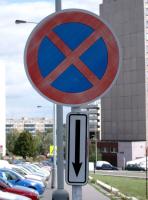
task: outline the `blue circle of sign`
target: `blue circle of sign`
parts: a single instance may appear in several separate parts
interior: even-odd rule
[[[103,77],[107,68],[108,62],[108,54],[107,47],[103,39],[104,38],[99,38],[96,42],[85,51],[79,58],[101,81]],[[82,92],[89,89],[93,86],[89,81],[74,65],[70,65],[51,85],[55,88],[63,92],[74,93]],[[57,34],[60,39],[73,51],[95,31],[87,25],[81,23],[73,22],[69,23],[65,23],[57,26],[52,31]],[[42,41],[38,50],[38,63],[40,72],[43,77],[44,78],[54,70],[66,57],[54,44],[48,37],[44,37]],[[76,34],[79,37],[75,37]]]

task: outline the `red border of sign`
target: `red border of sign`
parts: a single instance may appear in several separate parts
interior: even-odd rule
[[[76,10],[68,9],[70,10],[65,10],[61,12],[55,13],[45,18],[35,29],[31,34],[27,42],[25,53],[25,64],[26,72],[30,81],[38,92],[49,99],[59,104],[72,105],[79,105],[93,101],[103,95],[105,91],[109,88],[115,79],[117,74],[118,74],[120,61],[120,56],[119,45],[116,37],[108,27],[103,21],[99,19],[99,17],[89,12],[81,10]],[[103,38],[106,44],[108,51],[108,64],[106,72],[101,80],[97,79],[90,70],[86,69],[83,70],[83,73],[92,80],[94,86],[88,90],[80,93],[70,93],[62,92],[54,88],[49,84],[65,70],[65,62],[66,64],[70,61],[71,57],[64,62],[60,64],[60,70],[56,70],[56,72],[51,72],[49,77],[47,79],[42,77],[40,73],[37,61],[38,59],[37,55],[40,44],[42,40],[45,36],[51,37],[55,42],[56,45],[67,55],[70,53],[68,48],[67,50],[63,42],[58,40],[52,31],[56,26],[68,22],[80,22],[85,24],[93,28],[98,35]],[[87,49],[88,44],[90,45],[94,43],[95,39],[95,34],[82,44],[82,48],[77,50],[74,55],[76,55],[80,53],[82,49]],[[77,64],[81,66],[84,63],[80,63],[77,60]]]

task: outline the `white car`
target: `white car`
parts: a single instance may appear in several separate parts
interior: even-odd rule
[[[47,180],[49,179],[50,174],[44,172],[40,169],[37,169],[37,165],[36,167],[31,164],[25,164],[22,166],[29,170],[33,173],[34,173],[43,177]]]
[[[3,200],[32,200],[30,198],[23,196],[11,193],[5,192],[0,191],[0,199]]]
[[[101,168],[103,164],[111,164],[109,162],[105,161],[97,161],[96,163],[96,167],[99,168]]]
[[[37,181],[40,181],[44,183],[45,186],[46,184],[45,179],[42,177],[38,175],[32,174],[31,173],[31,172],[26,169],[25,170],[22,166],[12,165],[11,164],[11,169],[15,170],[17,172],[25,177],[25,178]]]
[[[50,176],[50,171],[48,169],[40,167],[35,164],[31,164],[35,169],[41,171],[44,175],[45,173],[45,177],[46,175]]]
[[[10,165],[8,161],[6,160],[0,160],[0,168],[10,168]]]

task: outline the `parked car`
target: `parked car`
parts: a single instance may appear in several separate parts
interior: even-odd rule
[[[33,168],[34,169],[37,171],[41,172],[41,174],[42,172],[44,176],[47,177],[48,180],[50,176],[50,174],[49,170],[42,168],[34,164],[31,164],[31,165]]]
[[[1,176],[0,178],[0,182],[4,183],[9,186],[12,187],[18,188],[26,191],[32,192],[38,195],[39,195],[38,191],[37,191],[34,189],[22,186],[18,185],[13,185],[5,179],[4,180]]]
[[[96,169],[99,170],[118,170],[118,168],[110,164],[109,162],[105,161],[97,161],[96,165]]]
[[[25,177],[25,178],[37,181],[40,181],[44,183],[45,186],[46,184],[46,182],[44,177],[37,175],[31,173],[31,172],[26,169],[25,169],[21,166],[15,165],[11,165],[11,169],[15,171]]]
[[[14,194],[7,192],[0,191],[0,200],[32,200],[30,198],[20,195]]]
[[[45,187],[43,183],[38,181],[34,181],[29,179],[27,179],[23,176],[22,176],[16,172],[10,169],[0,169],[0,177],[1,177],[5,179],[11,183],[11,184],[15,185],[19,185],[34,189],[37,191],[38,191],[39,194],[43,194],[43,193],[45,189]]]
[[[148,169],[147,165],[148,167],[148,157],[142,157],[144,158],[139,158],[134,160],[128,161],[126,163],[126,168],[127,170],[142,171],[146,171],[146,167]]]
[[[40,170],[38,170],[29,164],[24,164],[23,167],[27,169],[32,173],[43,177],[44,177],[46,181],[47,180],[49,179],[49,175],[44,173]]]
[[[125,168],[125,170],[134,171],[145,171],[145,168],[141,166],[138,164],[127,164]]]
[[[33,200],[39,200],[39,194],[35,193],[35,191],[30,190],[32,189],[28,190],[25,190],[25,187],[20,188],[18,187],[13,187],[10,183],[6,181],[1,178],[0,179],[0,190],[4,192],[8,192],[12,193],[17,194],[28,197]]]
[[[10,165],[8,161],[6,160],[0,160],[0,168],[10,168]]]

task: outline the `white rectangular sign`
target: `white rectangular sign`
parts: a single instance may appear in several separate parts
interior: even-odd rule
[[[88,137],[88,119],[87,114],[83,113],[69,113],[67,117],[67,131],[68,135],[67,142],[67,153],[66,172],[66,182],[71,185],[83,185],[87,183],[88,177],[88,143],[87,145]]]

